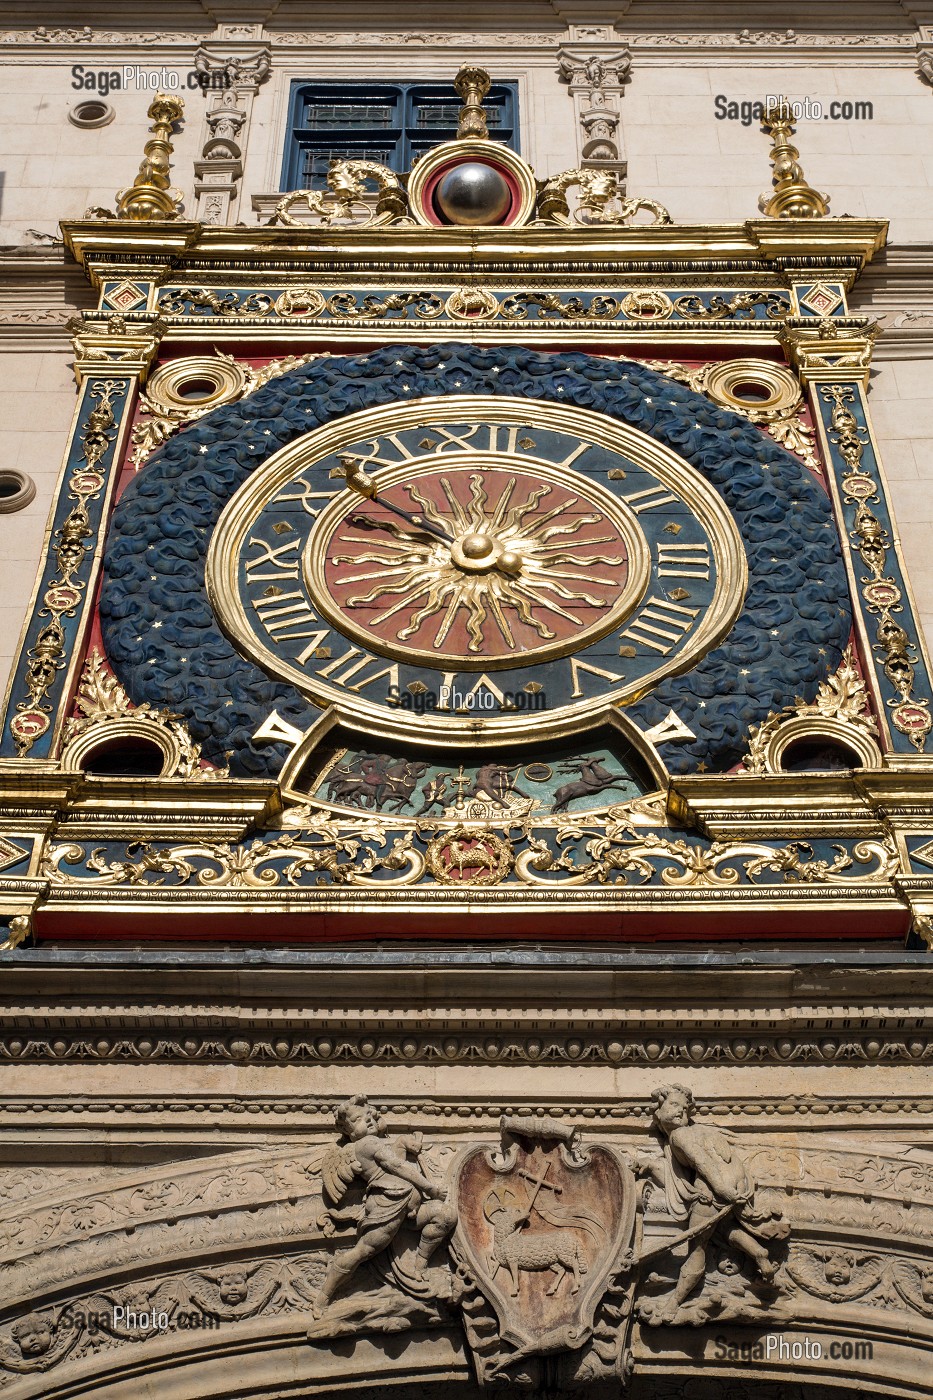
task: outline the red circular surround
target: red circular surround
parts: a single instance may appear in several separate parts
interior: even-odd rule
[[[498,226],[508,225],[516,220],[521,207],[521,191],[515,176],[503,165],[493,159],[478,159],[475,155],[468,158],[456,157],[443,165],[428,179],[421,196],[422,212],[429,222],[439,227],[481,227],[481,225],[460,225],[448,223],[437,214],[433,201],[434,193],[438,185],[445,175],[458,166],[466,164],[486,164],[501,174],[509,187],[511,202],[507,215]]]

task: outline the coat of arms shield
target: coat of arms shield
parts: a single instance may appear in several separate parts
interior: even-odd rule
[[[631,1310],[633,1244],[636,1218],[636,1186],[626,1162],[606,1146],[582,1146],[579,1131],[558,1121],[530,1116],[503,1117],[501,1147],[470,1148],[460,1163],[457,1187],[459,1226],[452,1246],[460,1277],[465,1326],[481,1382],[514,1378],[511,1370],[537,1357],[558,1358],[577,1380],[625,1374],[625,1347]]]

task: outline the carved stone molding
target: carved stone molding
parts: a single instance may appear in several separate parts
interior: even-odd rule
[[[286,1026],[274,1033],[249,1029],[205,1031],[196,1026],[153,1022],[144,1029],[108,1033],[90,1024],[78,1028],[62,1022],[39,1032],[7,1026],[0,1036],[0,1060],[28,1063],[51,1062],[201,1064],[228,1063],[279,1064],[378,1064],[400,1065],[489,1064],[774,1065],[933,1064],[933,1041],[923,1030],[912,1034],[882,1028],[864,1031],[836,1028],[830,1019],[820,1031],[790,1036],[785,1028],[763,1035],[748,1027],[730,1034],[700,1029],[685,1033],[662,1028],[646,1036],[617,1027],[596,1035],[581,1029],[553,1032],[452,1033],[415,1025],[396,1034],[379,1026],[368,1027],[362,1017],[362,1025],[352,1032],[321,1033]]]
[[[372,1105],[363,1096],[308,1107],[335,1115],[339,1140],[328,1120],[307,1120],[290,1140],[144,1166],[0,1170],[0,1265],[4,1272],[4,1304],[0,1319],[0,1388],[36,1400],[58,1387],[94,1389],[132,1365],[155,1392],[167,1367],[183,1385],[186,1366],[202,1368],[273,1345],[279,1367],[286,1342],[298,1359],[332,1356],[346,1384],[375,1380],[398,1354],[385,1336],[407,1332],[401,1363],[410,1385],[419,1383],[417,1337],[447,1336],[472,1351],[480,1384],[521,1395],[530,1385],[559,1391],[638,1376],[643,1363],[671,1364],[683,1344],[678,1328],[696,1328],[700,1348],[723,1327],[867,1335],[883,1343],[875,1380],[897,1395],[903,1357],[933,1344],[933,1276],[926,1251],[933,1214],[928,1157],[898,1146],[846,1145],[814,1134],[802,1143],[789,1123],[766,1143],[764,1118],[726,1127],[723,1106],[695,1101],[687,1086],[670,1084],[622,1104],[626,1121],[547,1105],[468,1113],[440,1123],[431,1103]],[[240,1394],[229,1374],[209,1392],[225,1398]],[[359,1339],[359,1347],[319,1349],[337,1338]]]
[[[917,54],[917,72],[922,82],[929,86],[933,87],[933,47],[927,44],[918,47]]]
[[[205,114],[201,155],[195,162],[196,217],[205,224],[222,225],[234,222],[235,207],[248,138],[253,101],[271,73],[271,50],[268,43],[256,42],[249,36],[202,43],[195,54],[195,67],[203,82],[203,90],[210,104]]]
[[[597,54],[588,54],[569,48],[560,48],[558,55],[560,80],[568,85],[576,116],[581,168],[611,171],[617,178],[620,191],[623,195],[627,163],[624,157],[623,133],[620,106],[625,84],[631,79],[631,53],[628,48]]]

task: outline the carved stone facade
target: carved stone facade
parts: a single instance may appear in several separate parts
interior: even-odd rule
[[[607,171],[617,177],[623,190],[627,169],[624,153],[621,102],[625,84],[631,80],[632,55],[628,48],[614,52],[585,54],[564,48],[558,54],[561,80],[568,85],[580,131],[580,155],[582,168]]]
[[[206,130],[200,157],[194,164],[195,178],[196,217],[206,224],[219,225],[236,222],[238,186],[243,173],[253,102],[271,72],[271,49],[267,43],[256,44],[247,39],[226,38],[220,42],[200,45],[195,55],[195,67],[208,98],[208,107],[204,118]]]
[[[299,1400],[619,1400],[922,1400],[933,1372],[933,675],[921,618],[933,616],[929,502],[930,188],[922,136],[933,131],[933,4],[816,5],[728,20],[700,5],[657,6],[530,0],[513,16],[483,0],[455,19],[437,4],[315,21],[316,6],[177,4],[159,23],[131,4],[122,30],[102,26],[62,0],[43,21],[2,20],[0,62],[12,85],[0,121],[10,163],[0,263],[0,409],[10,424],[0,488],[11,677],[0,734],[0,1400]],[[334,158],[320,188],[289,190],[280,180],[292,83],[333,84]],[[448,83],[458,136],[434,144],[430,121],[404,133],[418,159],[393,169],[379,146],[397,86]],[[520,151],[500,141],[482,106],[491,82],[515,84]],[[806,93],[874,104],[873,117],[797,119],[791,103]],[[102,87],[123,63],[164,68],[166,93]],[[75,64],[95,79],[81,91],[61,88]]]

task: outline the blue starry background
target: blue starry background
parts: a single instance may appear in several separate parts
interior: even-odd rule
[[[726,638],[687,673],[664,681],[625,712],[644,730],[662,720],[672,706],[698,739],[661,747],[670,771],[726,771],[742,759],[749,727],[798,696],[811,699],[819,683],[837,668],[853,624],[844,567],[828,496],[804,465],[740,416],[719,409],[694,391],[642,365],[574,353],[545,355],[522,347],[484,348],[449,343],[437,346],[391,346],[363,356],[325,358],[287,372],[241,402],[214,410],[164,445],[127,487],[115,511],[106,546],[100,612],[106,654],[134,703],[172,709],[183,716],[207,758],[245,776],[272,777],[287,755],[283,745],[253,746],[251,736],[274,707],[289,723],[305,729],[320,713],[305,697],[239,654],[221,631],[206,597],[205,563],[213,528],[230,498],[267,458],[297,438],[341,416],[410,399],[450,394],[503,395],[574,405],[637,427],[681,455],[714,486],[733,515],[745,545],[750,575],[745,607]]]

